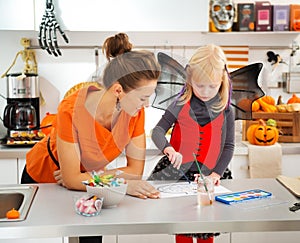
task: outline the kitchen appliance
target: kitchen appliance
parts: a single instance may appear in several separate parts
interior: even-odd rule
[[[282,75],[283,85],[284,91],[288,93],[299,93],[300,91],[300,72],[284,72]]]
[[[8,130],[8,136],[11,137],[13,133],[25,131],[26,132],[30,132],[39,129],[40,123],[40,114],[39,85],[38,74],[27,73],[23,74],[19,73],[15,73],[13,74],[7,74],[7,104],[4,110],[3,121],[4,125]]]

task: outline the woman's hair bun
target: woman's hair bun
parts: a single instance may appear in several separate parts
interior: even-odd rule
[[[130,52],[132,48],[132,44],[129,42],[129,38],[127,34],[123,33],[119,33],[106,39],[102,47],[102,51],[105,55],[108,61],[109,60],[112,58],[114,58],[119,55],[128,52]]]

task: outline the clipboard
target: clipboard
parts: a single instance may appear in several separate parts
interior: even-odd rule
[[[229,204],[238,203],[255,200],[255,199],[270,198],[272,195],[272,193],[259,189],[251,189],[253,190],[249,190],[238,192],[232,193],[215,196],[215,200],[220,202],[222,203]]]
[[[281,175],[278,175],[276,179],[285,187],[293,194],[297,197],[300,198],[300,177],[296,178],[289,177]]]

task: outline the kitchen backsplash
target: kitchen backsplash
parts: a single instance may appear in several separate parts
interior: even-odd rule
[[[35,50],[37,59],[41,93],[46,103],[41,106],[41,119],[48,112],[55,113],[58,104],[68,90],[75,84],[85,81],[90,81],[95,73],[96,66],[93,46],[100,46],[107,37],[116,33],[92,32],[67,32],[71,46],[88,46],[91,48],[73,49],[63,49],[61,57],[55,57],[48,54],[43,50],[39,49]],[[218,45],[235,46],[242,45],[242,40],[238,41],[234,35],[230,36],[225,34],[225,38],[220,38],[220,35],[184,32],[180,34],[171,32],[167,33],[128,33],[133,44],[138,48],[142,46],[146,46],[154,52],[163,51],[171,55],[183,64],[188,60],[196,48],[207,43],[214,43]],[[282,88],[275,87],[282,72],[287,72],[291,51],[290,46],[294,37],[299,44],[300,42],[299,34],[291,36],[287,35],[286,42],[280,49],[276,43],[276,34],[274,40],[275,46],[273,50],[270,43],[257,44],[255,36],[250,36],[255,44],[253,46],[249,45],[248,63],[263,62],[264,68],[260,76],[260,84],[266,93],[276,97],[283,94],[283,100],[286,101],[291,94],[285,93]],[[23,48],[20,43],[21,38],[24,37],[31,39],[32,45],[37,46],[37,38],[38,32],[32,31],[0,31],[1,46],[0,47],[0,74],[2,75],[12,63],[17,54]],[[147,121],[146,128],[148,134],[162,115],[162,111],[151,107],[146,110]],[[273,70],[271,64],[267,62],[266,52],[270,50],[281,56],[284,62],[278,66]],[[6,104],[6,78],[1,78],[0,93],[4,98],[0,98],[0,117],[2,118],[3,110]],[[21,57],[19,57],[10,72],[20,72],[24,69],[24,64]],[[100,69],[104,67],[106,60],[99,49],[99,63]],[[59,39],[58,42],[65,43]],[[245,36],[241,38],[249,38]]]

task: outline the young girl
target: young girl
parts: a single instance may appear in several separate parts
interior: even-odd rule
[[[195,153],[200,167],[204,175],[214,178],[215,185],[220,185],[220,178],[227,167],[233,155],[234,147],[234,114],[229,105],[230,95],[230,83],[226,66],[226,58],[224,53],[220,47],[212,44],[199,48],[191,58],[186,68],[187,73],[186,88],[182,96],[173,102],[165,112],[161,119],[153,130],[152,138],[156,146],[167,156],[173,167],[181,169],[190,180],[194,180],[194,175],[199,173],[192,154]],[[213,234],[195,234],[191,235],[176,235],[176,243],[193,243],[193,236],[197,238],[197,242],[213,242]],[[173,126],[170,142],[168,142],[165,136],[167,131]],[[176,178],[167,178],[170,179],[184,179],[182,173],[173,174]]]

